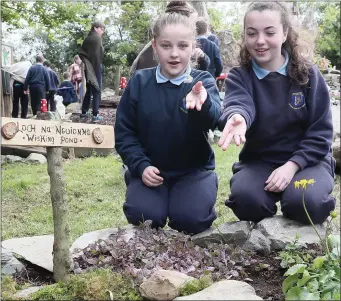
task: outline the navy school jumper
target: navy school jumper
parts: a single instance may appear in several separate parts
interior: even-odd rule
[[[198,233],[208,228],[216,217],[214,207],[217,190],[217,178],[213,171],[215,167],[214,153],[207,139],[207,130],[216,128],[221,112],[219,95],[214,79],[208,72],[192,69],[191,74],[193,78],[192,83],[183,83],[179,86],[175,85],[170,82],[160,84],[156,83],[156,68],[137,70],[128,83],[117,110],[115,129],[115,147],[130,171],[126,174],[127,192],[126,202],[123,207],[129,223],[137,224],[143,220],[152,219],[154,227],[163,227],[168,216],[172,228],[189,233]],[[207,98],[200,111],[194,110],[186,110],[185,97],[191,90],[194,84],[201,80],[208,93]],[[148,187],[143,184],[141,177],[144,169],[149,166],[155,166],[161,171],[161,175],[164,179],[164,184],[154,188]]]
[[[293,184],[295,180],[315,178],[316,183],[305,191],[305,199],[308,210],[314,222],[319,223],[323,222],[334,208],[336,200],[330,194],[333,188],[333,181],[335,165],[335,160],[332,156],[331,146],[333,139],[333,129],[329,95],[326,83],[317,67],[313,66],[310,71],[309,82],[305,87],[299,87],[292,84],[289,77],[276,72],[272,72],[260,81],[252,69],[248,70],[240,67],[232,69],[226,81],[226,91],[223,113],[219,122],[219,129],[223,129],[228,118],[232,115],[238,113],[244,117],[247,123],[246,142],[239,156],[240,162],[234,164],[233,169],[234,175],[231,180],[231,194],[226,204],[233,209],[238,218],[245,220],[257,221],[275,214],[277,209],[275,203],[280,200],[283,214],[290,218],[301,222],[309,223],[302,205],[302,190],[295,189]],[[281,193],[264,192],[265,182],[273,170],[290,160],[298,164],[300,168],[287,188]]]

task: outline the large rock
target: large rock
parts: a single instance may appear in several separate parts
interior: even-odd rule
[[[159,270],[152,274],[152,275],[149,279],[145,281],[140,285],[139,290],[142,296],[143,297],[149,300],[172,300],[177,297],[180,293],[180,288],[187,282],[195,278],[186,275],[177,271],[171,270]]]
[[[1,248],[1,274],[8,275],[13,275],[17,272],[21,272],[24,268],[24,265],[17,259],[13,256],[13,253],[3,248]]]
[[[257,296],[253,287],[246,283],[241,281],[231,280],[223,280],[215,283],[209,287],[201,291],[191,295],[179,297],[173,300],[263,300],[261,297]]]
[[[119,103],[120,99],[120,97],[115,95],[115,91],[109,88],[105,88],[101,93],[101,101],[100,105],[103,106],[117,107]]]
[[[251,251],[260,253],[261,254],[267,256],[270,254],[271,250],[271,243],[269,239],[262,234],[259,230],[255,229],[253,229],[249,238],[243,246],[242,248],[247,251]]]
[[[31,295],[36,292],[44,288],[44,286],[33,286],[35,287],[30,287],[26,289],[20,291],[13,296],[15,298],[13,299],[18,299],[22,298],[28,299],[30,295]]]
[[[250,228],[250,223],[246,221],[240,221],[236,222],[228,222],[221,225],[216,229],[212,227],[205,231],[196,235],[192,236],[192,239],[195,244],[202,246],[207,242],[222,242],[228,244],[235,244],[241,246],[245,243],[250,234],[251,229]]]
[[[70,253],[74,256],[76,256],[79,251],[85,248],[99,240],[104,240],[108,239],[110,235],[113,235],[118,233],[118,231],[121,231],[121,236],[119,236],[127,242],[135,235],[135,227],[131,225],[126,226],[119,229],[117,228],[111,228],[103,229],[87,233],[84,234],[75,240],[70,248]]]
[[[35,153],[31,153],[25,160],[26,163],[43,164],[45,164],[47,161],[46,157],[44,155]]]
[[[297,245],[300,247],[304,247],[308,244],[319,244],[320,242],[319,238],[311,225],[304,225],[295,221],[286,218],[282,216],[277,215],[270,218],[266,218],[259,222],[254,228],[257,229],[266,237],[270,240],[271,244],[271,250],[280,250],[284,249],[287,244],[292,243],[298,233],[299,236]],[[315,225],[320,235],[325,236],[325,227],[322,225]]]
[[[71,113],[80,113],[81,111],[81,104],[77,102],[69,104],[66,108],[66,114]]]
[[[6,155],[6,163],[24,162],[24,159],[19,156],[13,155]]]
[[[53,272],[53,257],[52,257],[54,237],[53,235],[45,235],[43,236],[38,236],[18,238],[9,239],[2,242],[2,247],[8,250],[21,256],[26,260],[47,270]]]

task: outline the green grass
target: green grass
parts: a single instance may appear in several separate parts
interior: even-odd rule
[[[69,208],[69,217],[71,229],[71,240],[75,239],[84,233],[100,229],[121,226],[127,224],[122,208],[125,197],[125,186],[123,178],[120,174],[121,161],[115,156],[103,157],[95,157],[84,159],[78,159],[71,161],[64,161],[64,170],[67,186],[67,197]],[[53,234],[53,224],[49,177],[47,173],[47,165],[30,165],[22,163],[2,165],[2,240],[18,237]],[[219,180],[218,196],[216,206],[218,217],[214,223],[215,227],[225,222],[237,220],[232,211],[223,204],[230,192],[229,181],[232,175],[232,164],[237,161],[240,148],[233,145],[225,152],[221,151],[218,147],[214,146],[216,157],[216,170]],[[340,207],[340,177],[337,175],[335,188],[333,194],[337,199],[337,211]]]

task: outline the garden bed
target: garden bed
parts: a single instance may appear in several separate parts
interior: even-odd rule
[[[106,240],[100,240],[77,253],[74,259],[74,273],[82,273],[92,271],[98,268],[108,268],[115,272],[130,278],[137,287],[155,271],[160,268],[172,270],[177,270],[195,278],[199,278],[204,275],[210,275],[213,282],[225,279],[244,281],[254,287],[256,294],[266,300],[285,300],[282,291],[283,275],[285,271],[280,265],[281,259],[276,251],[267,256],[263,256],[252,252],[247,252],[238,247],[220,243],[211,243],[205,247],[200,247],[193,244],[189,236],[173,231],[158,231],[146,227],[142,227],[136,232],[134,237],[127,242],[122,239],[119,233],[111,236]],[[31,285],[51,284],[53,275],[26,262],[26,272],[15,275],[16,281],[21,284],[27,279]],[[319,246],[310,246],[306,251],[314,258],[321,253]]]

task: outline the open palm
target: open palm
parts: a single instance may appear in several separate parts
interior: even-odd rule
[[[245,143],[246,139],[245,136],[246,130],[247,128],[245,119],[239,114],[235,114],[227,121],[225,126],[221,137],[218,142],[218,146],[222,148],[225,151],[232,141],[233,139],[235,143],[235,144],[239,146],[241,144]]]

